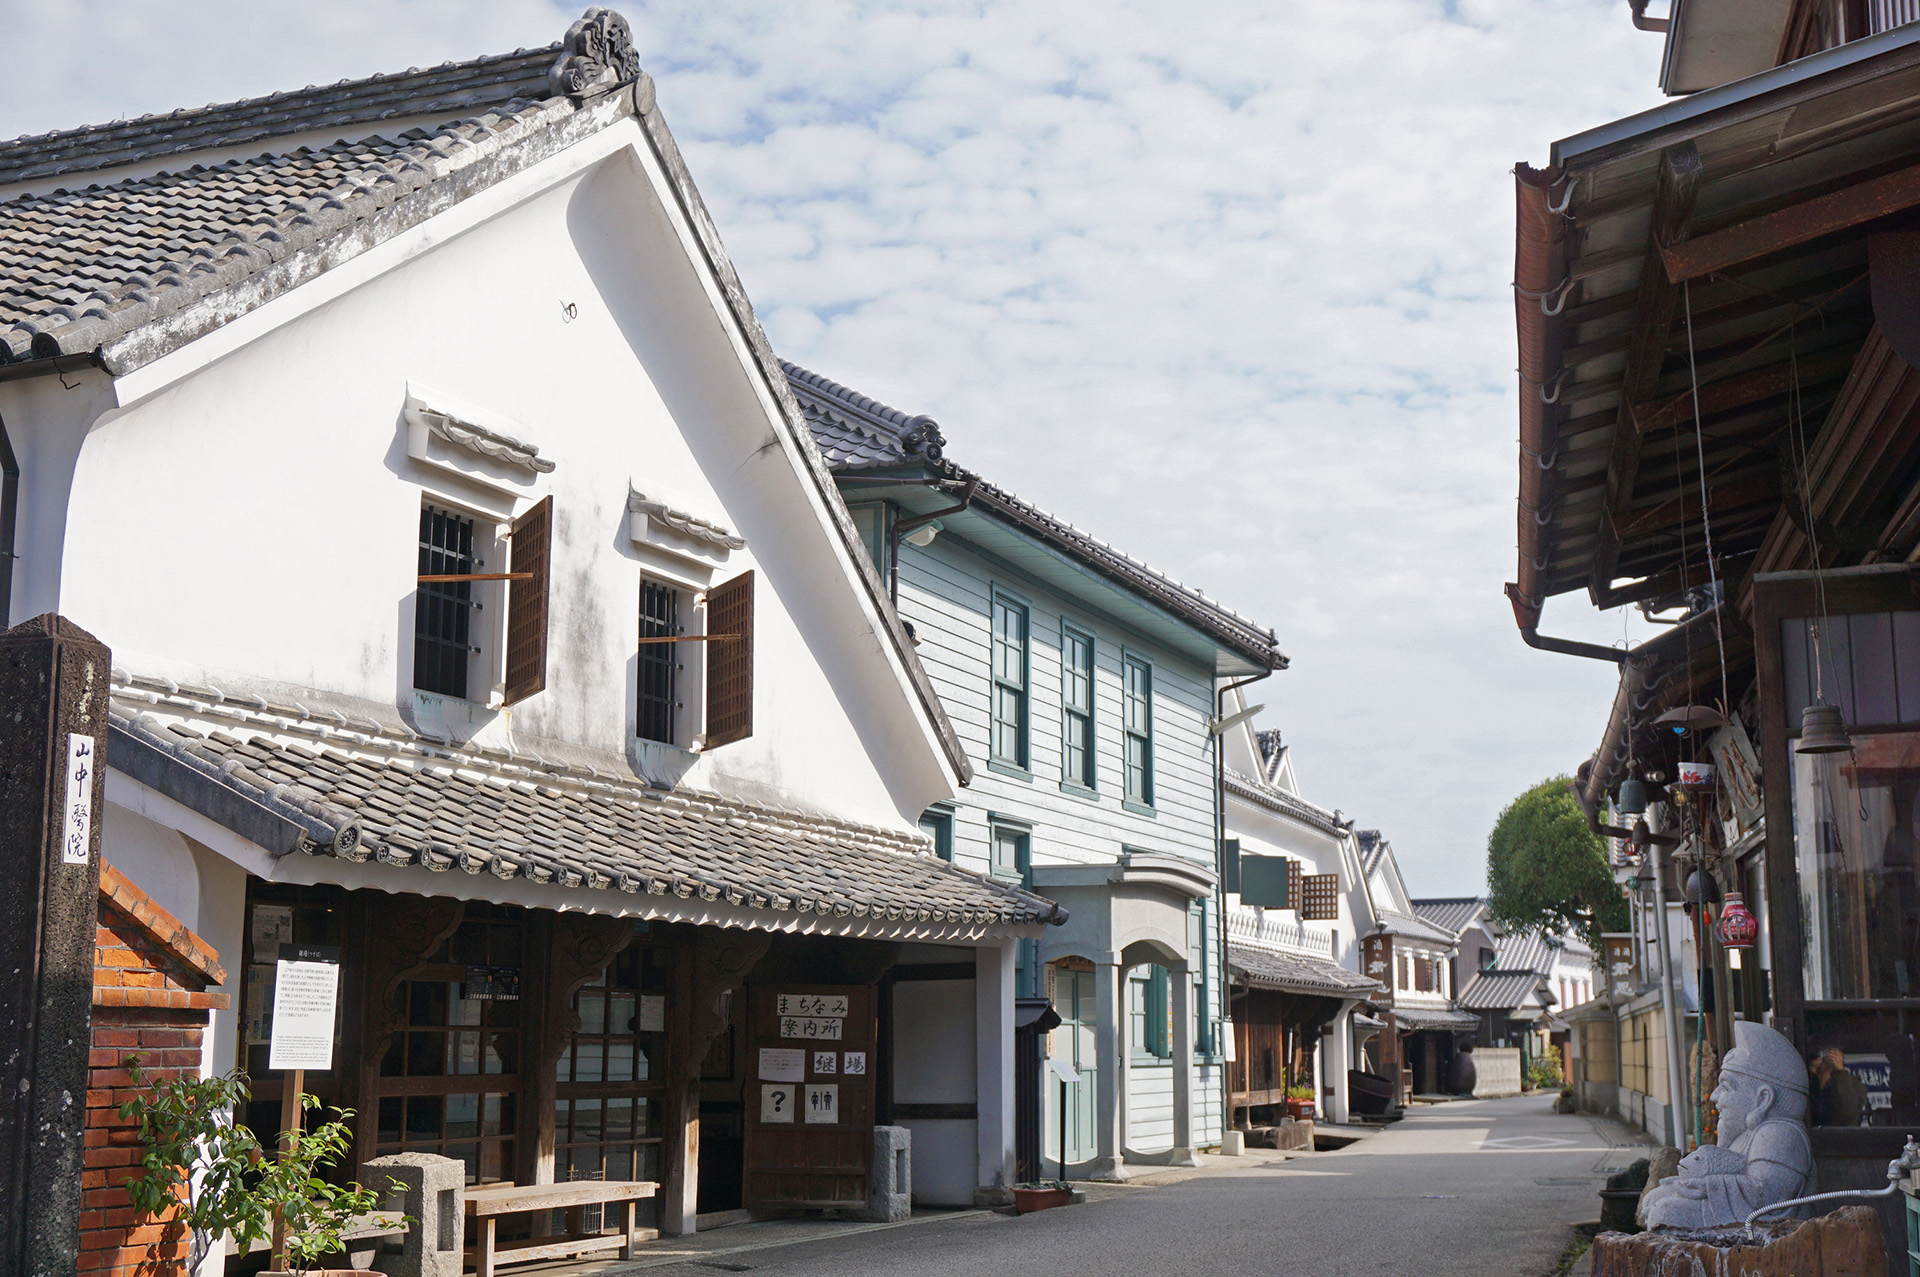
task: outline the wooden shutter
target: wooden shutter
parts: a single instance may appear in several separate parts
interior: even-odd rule
[[[1299,897],[1302,920],[1338,920],[1338,874],[1333,874],[1304,875],[1300,882],[1302,891]]]
[[[750,570],[711,590],[708,596],[707,691],[707,747],[712,748],[746,738],[752,734],[753,685],[753,574]]]
[[[1304,909],[1302,888],[1304,869],[1301,860],[1288,859],[1288,907],[1298,910]]]
[[[531,579],[509,581],[504,702],[511,705],[543,690],[546,685],[552,498],[547,496],[512,525],[510,573],[532,573]]]

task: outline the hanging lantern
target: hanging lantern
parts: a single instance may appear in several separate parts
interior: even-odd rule
[[[1646,812],[1648,805],[1648,797],[1645,783],[1639,777],[1629,774],[1620,784],[1616,801],[1616,809],[1619,814],[1627,816],[1639,816]]]
[[[1803,712],[1801,736],[1795,746],[1795,752],[1801,754],[1815,754],[1849,752],[1853,746],[1839,708],[1831,705],[1808,705]]]
[[[1755,946],[1759,930],[1758,920],[1746,909],[1740,892],[1727,892],[1725,905],[1717,926],[1719,936],[1724,946],[1729,949],[1749,949]]]

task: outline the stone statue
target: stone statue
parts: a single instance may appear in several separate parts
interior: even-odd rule
[[[1805,1195],[1811,1181],[1813,1158],[1807,1123],[1809,1088],[1807,1070],[1796,1048],[1778,1031],[1752,1022],[1735,1021],[1736,1044],[1720,1063],[1720,1081],[1711,1096],[1719,1111],[1718,1144],[1702,1146],[1680,1161],[1677,1174],[1649,1190],[1643,1203],[1647,1225],[1699,1228],[1740,1223],[1758,1207]]]

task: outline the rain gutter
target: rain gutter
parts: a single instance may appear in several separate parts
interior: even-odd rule
[[[1514,283],[1519,355],[1520,472],[1517,519],[1518,581],[1507,588],[1522,635],[1534,635],[1542,608],[1541,577],[1551,560],[1545,533],[1552,516],[1552,474],[1557,452],[1547,420],[1548,408],[1559,396],[1558,380],[1549,387],[1549,321],[1557,290],[1563,302],[1564,244],[1568,219],[1552,205],[1551,190],[1562,178],[1559,169],[1537,170],[1522,163],[1515,168],[1517,205]]]

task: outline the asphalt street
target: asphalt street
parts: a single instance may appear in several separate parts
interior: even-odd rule
[[[914,1277],[1074,1277],[1078,1275],[1295,1274],[1311,1277],[1393,1273],[1409,1277],[1534,1277],[1552,1271],[1566,1240],[1565,1224],[1598,1217],[1597,1191],[1605,1174],[1639,1155],[1622,1128],[1602,1120],[1553,1114],[1551,1095],[1425,1106],[1380,1134],[1342,1150],[1281,1161],[1272,1153],[1236,1159],[1209,1158],[1204,1172],[1170,1185],[1099,1190],[1087,1204],[1019,1217],[972,1213],[790,1245],[768,1245],[775,1234],[652,1272],[683,1277],[716,1271],[750,1271],[774,1277],[845,1277],[910,1274]]]

